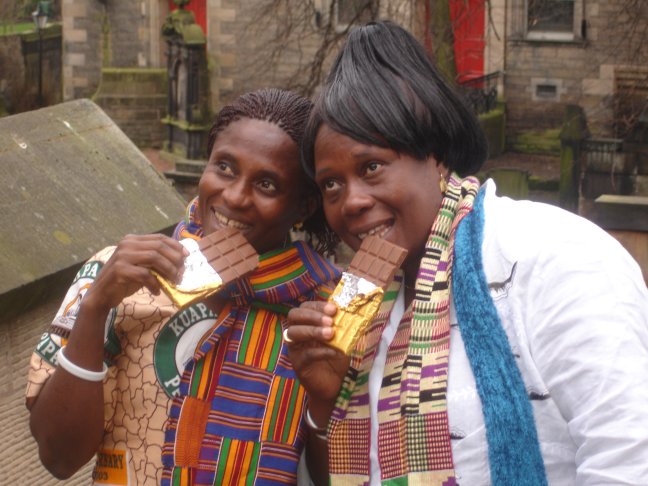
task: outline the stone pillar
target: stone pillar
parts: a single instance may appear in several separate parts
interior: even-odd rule
[[[63,100],[69,100],[92,96],[99,84],[101,76],[103,26],[106,21],[104,4],[96,0],[62,0],[63,46]]]
[[[162,29],[167,45],[168,101],[168,112],[163,122],[168,128],[167,150],[187,159],[206,159],[206,134],[209,127],[209,90],[206,54],[206,38],[200,27],[195,23],[193,13],[180,8],[169,15]]]
[[[578,211],[581,148],[582,140],[586,137],[587,129],[583,111],[581,107],[576,105],[567,105],[565,108],[565,116],[563,126],[560,134],[561,148],[560,175],[559,191],[560,195],[560,207],[574,212]]]

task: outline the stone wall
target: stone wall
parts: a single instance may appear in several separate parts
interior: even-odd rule
[[[260,15],[269,0],[207,0],[208,49],[211,89],[211,105],[214,112],[240,94],[263,87],[281,87],[304,92],[303,84],[309,73],[304,69],[309,61],[313,59],[322,42],[324,31],[321,27],[327,20],[329,1],[323,0],[313,2],[316,10],[308,10],[310,2],[291,1],[283,3],[290,6],[289,10],[279,10],[267,15]],[[414,31],[421,30],[420,16],[414,15],[417,0],[395,0],[388,2],[382,2],[379,17],[392,19]],[[338,49],[336,43],[329,49],[324,61],[324,74]],[[293,27],[281,43],[281,49],[274,40],[288,23]],[[308,20],[290,23],[291,16]]]
[[[167,113],[167,74],[165,69],[129,68],[104,68],[99,89],[93,99],[111,118],[138,147],[149,147],[160,148],[166,137],[165,128],[160,121]]]
[[[102,61],[103,33],[104,23],[106,19],[104,5],[98,1],[76,0],[63,0],[62,5],[63,39],[63,99],[68,100],[89,97],[96,91],[100,81]]]
[[[259,48],[270,46],[277,24],[277,17],[263,16],[263,25],[255,21],[261,10],[267,3],[253,0],[208,0],[208,49],[209,63],[212,69],[210,74],[212,101],[212,111],[216,111],[223,105],[242,93],[262,87],[289,87],[299,82],[296,72],[305,59],[310,59],[314,55],[319,37],[315,31],[312,35],[299,41],[299,47],[295,38],[286,40],[287,45],[292,46],[279,53],[272,63],[267,63],[271,53]]]
[[[322,39],[323,31],[317,24],[317,16],[325,22],[329,7],[328,0],[315,0],[317,11],[310,10],[307,22],[293,30],[284,43],[285,48],[270,52],[277,30],[285,26],[288,11],[281,11],[273,15],[259,15],[269,0],[206,0],[207,8],[210,103],[211,112],[216,112],[226,103],[242,93],[265,86],[276,86],[305,91],[299,87],[307,75],[303,68],[314,57]],[[102,78],[107,73],[102,68],[160,68],[166,65],[165,44],[160,35],[160,28],[168,12],[168,0],[145,0],[134,2],[119,0],[107,2],[79,0],[63,0],[64,38],[64,100],[93,96],[99,90],[96,100],[122,124],[132,100],[112,98],[113,107],[106,98]],[[413,8],[421,2],[415,0],[394,0],[381,3],[380,17],[394,19],[414,30],[421,27],[414,24]],[[292,0],[282,4],[289,5],[293,15],[306,7],[307,2]],[[324,64],[324,73],[337,49],[332,46]],[[147,141],[138,135],[136,142],[158,146],[159,140]],[[152,125],[153,119],[141,119],[142,111],[136,111],[135,118]],[[127,133],[133,133],[130,127],[124,127]]]
[[[96,0],[62,0],[62,11],[64,38],[64,99],[68,100],[92,96],[100,85],[102,67],[144,67],[158,68],[164,65],[164,45],[161,39],[160,30],[164,18],[168,12],[168,0],[120,1],[103,2]]]

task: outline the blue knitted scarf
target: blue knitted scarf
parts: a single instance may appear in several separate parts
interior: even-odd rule
[[[482,262],[482,248],[484,217],[484,189],[477,196],[473,209],[458,226],[454,248],[453,295],[460,329],[482,404],[488,444],[491,481],[494,485],[538,486],[547,485],[545,472],[532,410],[526,389],[495,307],[490,295]]]

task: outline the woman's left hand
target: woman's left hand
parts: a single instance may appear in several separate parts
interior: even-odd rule
[[[338,310],[334,303],[326,302],[311,302],[305,302],[298,308],[292,309],[288,315],[288,325],[285,335],[288,339],[288,353],[300,381],[308,393],[311,399],[329,403],[335,401],[350,363],[349,357],[340,351],[333,348],[327,344],[333,336],[334,331],[332,318]]]

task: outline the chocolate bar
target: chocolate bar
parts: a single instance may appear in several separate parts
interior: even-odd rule
[[[408,251],[381,238],[374,236],[364,238],[358,251],[351,261],[347,270],[347,272],[370,281],[379,287],[386,289],[388,285],[393,279],[396,272],[404,260]]]
[[[333,319],[335,334],[329,344],[349,354],[377,312],[384,296],[384,292],[407,255],[407,250],[374,236],[369,236],[363,240],[358,251],[352,259],[349,266],[329,299],[338,305],[338,310]]]
[[[182,280],[179,284],[170,283],[154,272],[163,289],[180,309],[194,302],[208,297],[230,283],[247,275],[256,269],[259,259],[258,254],[241,233],[233,228],[223,228],[204,237],[198,241],[189,238],[179,241],[190,253],[185,259],[185,268]]]
[[[241,233],[236,229],[227,227],[214,232],[198,241],[198,246],[208,262],[221,277],[224,283],[227,284],[242,277],[247,275],[257,268],[259,261],[259,257],[256,251]]]

